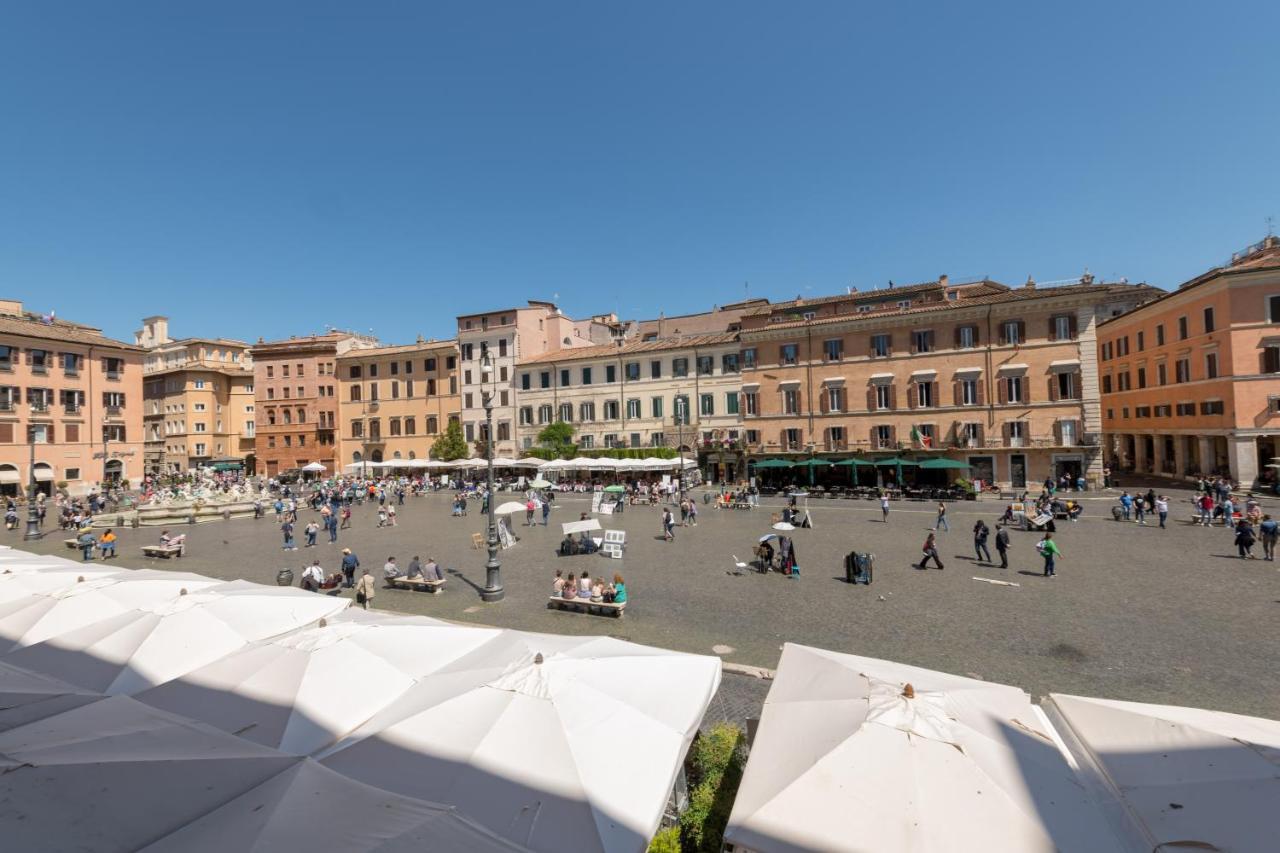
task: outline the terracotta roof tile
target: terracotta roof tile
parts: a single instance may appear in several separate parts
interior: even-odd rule
[[[133,351],[143,351],[139,346],[105,337],[100,330],[84,325],[57,320],[47,324],[39,320],[9,315],[0,315],[0,335],[18,335],[52,341],[59,341],[104,346]]]

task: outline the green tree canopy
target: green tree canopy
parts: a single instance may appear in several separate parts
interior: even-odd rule
[[[539,444],[554,451],[559,455],[572,453],[574,428],[568,423],[561,421],[556,421],[543,428],[539,433],[537,439]]]
[[[468,447],[463,435],[461,424],[456,420],[450,420],[444,434],[437,438],[430,451],[430,455],[437,460],[449,461],[468,457]]]

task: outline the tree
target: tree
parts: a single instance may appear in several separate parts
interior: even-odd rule
[[[468,457],[468,447],[463,435],[461,424],[456,420],[450,420],[444,434],[437,438],[430,451],[430,456],[441,461],[450,461]]]
[[[573,446],[572,442],[574,429],[571,425],[562,421],[557,421],[548,425],[541,430],[537,437],[539,444],[554,451],[559,455],[567,455],[572,452]]]

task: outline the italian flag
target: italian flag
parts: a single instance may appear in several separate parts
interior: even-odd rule
[[[911,432],[911,437],[912,441],[918,443],[922,447],[927,448],[931,446],[931,438],[923,435],[917,427],[913,426]]]

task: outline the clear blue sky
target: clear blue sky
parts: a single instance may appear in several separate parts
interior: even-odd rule
[[[752,295],[780,299],[931,279],[988,275],[1013,283],[1094,273],[1171,287],[1265,235],[1267,215],[1280,219],[1279,3],[946,4],[736,2],[8,3],[0,25],[0,294],[128,337],[144,314],[168,313],[173,333],[275,338],[335,325],[373,331],[389,343],[451,334],[455,314],[555,296],[571,316],[612,310],[629,317],[691,311]]]

